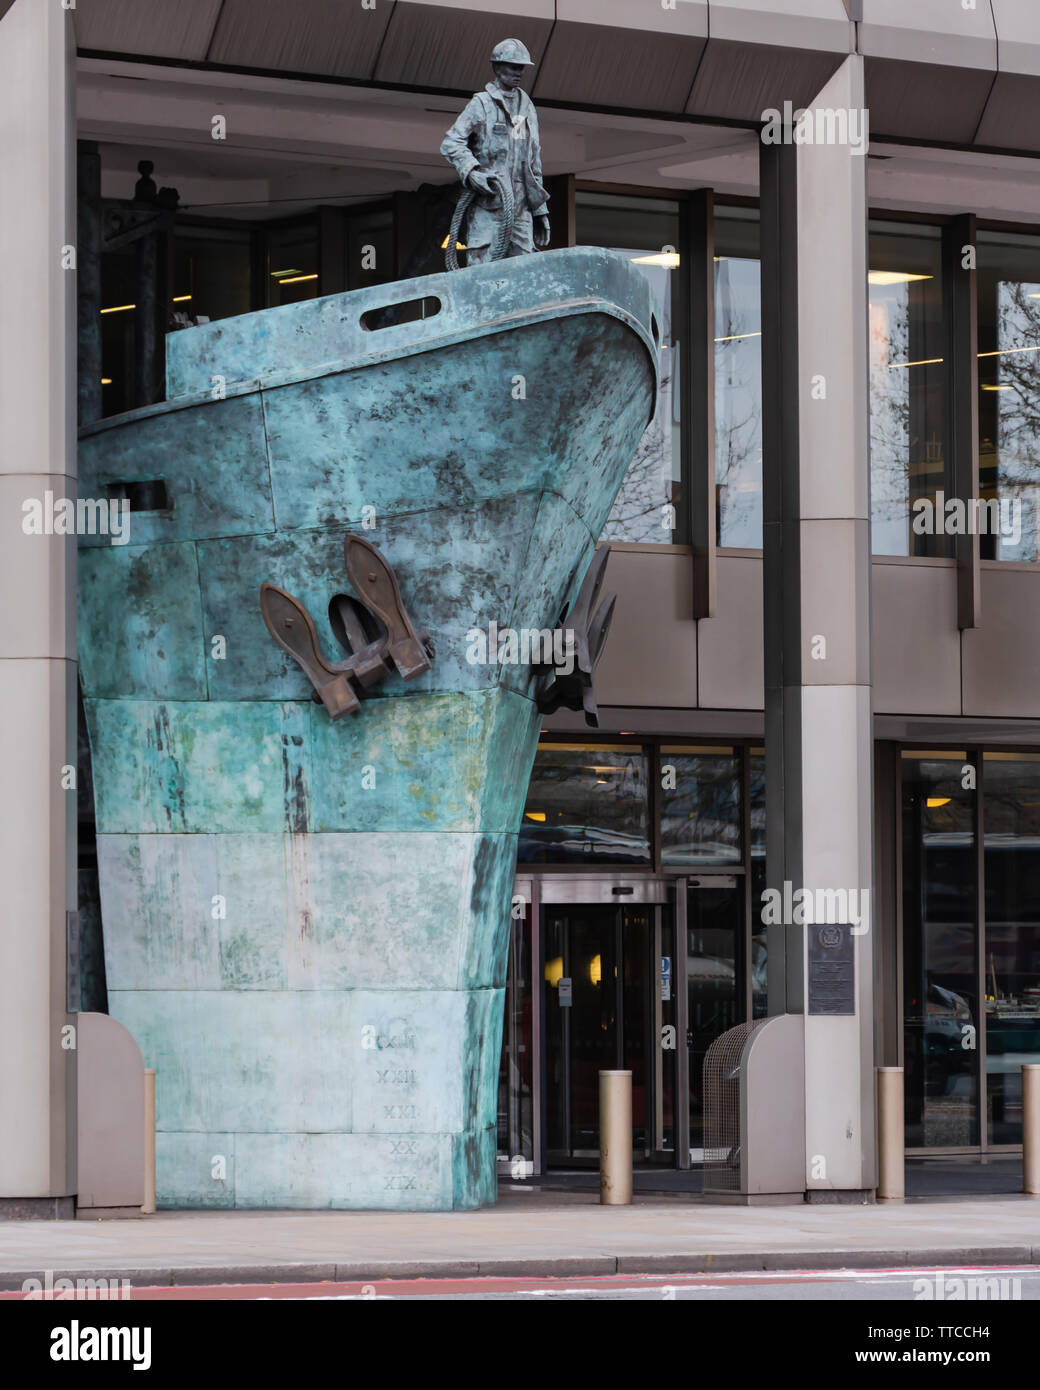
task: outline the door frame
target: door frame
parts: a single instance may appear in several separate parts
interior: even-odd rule
[[[517,877],[518,890],[531,903],[533,968],[532,989],[538,1000],[532,1002],[535,1055],[533,1075],[537,1078],[538,1094],[535,1109],[535,1138],[534,1172],[540,1176],[548,1168],[547,1135],[547,1046],[543,983],[545,966],[542,907],[584,905],[615,907],[648,906],[657,908],[651,928],[651,959],[661,931],[661,907],[673,906],[673,932],[676,943],[686,939],[679,936],[679,913],[685,923],[685,880],[670,875],[618,874],[600,872],[596,874],[554,874]],[[676,1122],[676,1166],[688,1165],[688,1109],[679,1102],[688,1089],[685,1049],[677,1044],[674,1106]],[[685,1038],[685,955],[675,949],[672,970],[672,990],[677,1006],[676,1042]],[[684,1128],[687,1136],[685,1148],[680,1147]],[[656,999],[647,1001],[648,1007],[653,1008]],[[651,1161],[660,1152],[651,1150]]]

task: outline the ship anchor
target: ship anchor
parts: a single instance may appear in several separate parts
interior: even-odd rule
[[[601,544],[597,548],[572,607],[556,626],[569,636],[574,648],[573,670],[566,674],[555,666],[543,667],[536,694],[537,707],[541,713],[551,713],[562,707],[575,711],[584,710],[586,726],[599,728],[598,708],[594,688],[595,669],[604,648],[615,608],[616,594],[608,594],[599,602],[610,549],[609,544]]]
[[[286,591],[265,581],[261,586],[260,607],[266,625],[274,640],[301,666],[333,721],[358,711],[360,703],[357,687],[364,691],[389,676],[394,667],[403,680],[411,680],[429,670],[435,652],[427,634],[415,628],[405,608],[394,571],[374,545],[350,533],[344,539],[345,570],[357,597],[335,595],[330,605],[330,620],[335,636],[349,656],[345,661],[331,662],[322,651],[314,620],[302,603]]]

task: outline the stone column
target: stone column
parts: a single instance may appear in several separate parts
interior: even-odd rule
[[[73,1052],[62,1047],[66,1012],[66,913],[75,907],[76,793],[68,775],[76,766],[75,536],[25,533],[26,501],[75,496],[76,326],[74,109],[72,16],[57,3],[17,0],[0,21],[0,99],[2,110],[0,262],[5,268],[4,303],[0,324],[0,621],[0,858],[0,1136],[0,1215],[71,1216],[74,1184]]]
[[[866,205],[866,150],[850,137],[863,132],[863,59],[850,56],[809,107],[810,139],[788,126],[783,143],[762,143],[764,560],[768,880],[786,920],[769,930],[769,1012],[805,1014],[806,1189],[810,1200],[851,1198],[874,1187],[873,1007],[870,890],[872,878],[872,699],[870,665],[870,617]]]

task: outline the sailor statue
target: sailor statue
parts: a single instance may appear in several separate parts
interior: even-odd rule
[[[464,187],[454,225],[457,234],[461,216],[469,206],[469,221],[465,236],[468,266],[505,256],[518,256],[549,245],[548,195],[543,185],[538,124],[534,105],[520,86],[525,67],[533,65],[527,48],[520,40],[509,38],[496,45],[490,58],[495,77],[483,91],[476,93],[444,138],[440,152],[454,166]],[[454,261],[454,239],[452,235],[449,265]]]

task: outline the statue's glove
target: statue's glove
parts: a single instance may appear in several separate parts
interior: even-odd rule
[[[475,169],[468,175],[467,182],[470,188],[486,196],[494,198],[497,196],[492,188],[486,175],[478,169]]]
[[[534,242],[535,246],[539,249],[545,249],[549,244],[551,238],[550,221],[548,216],[544,215],[535,219]]]

